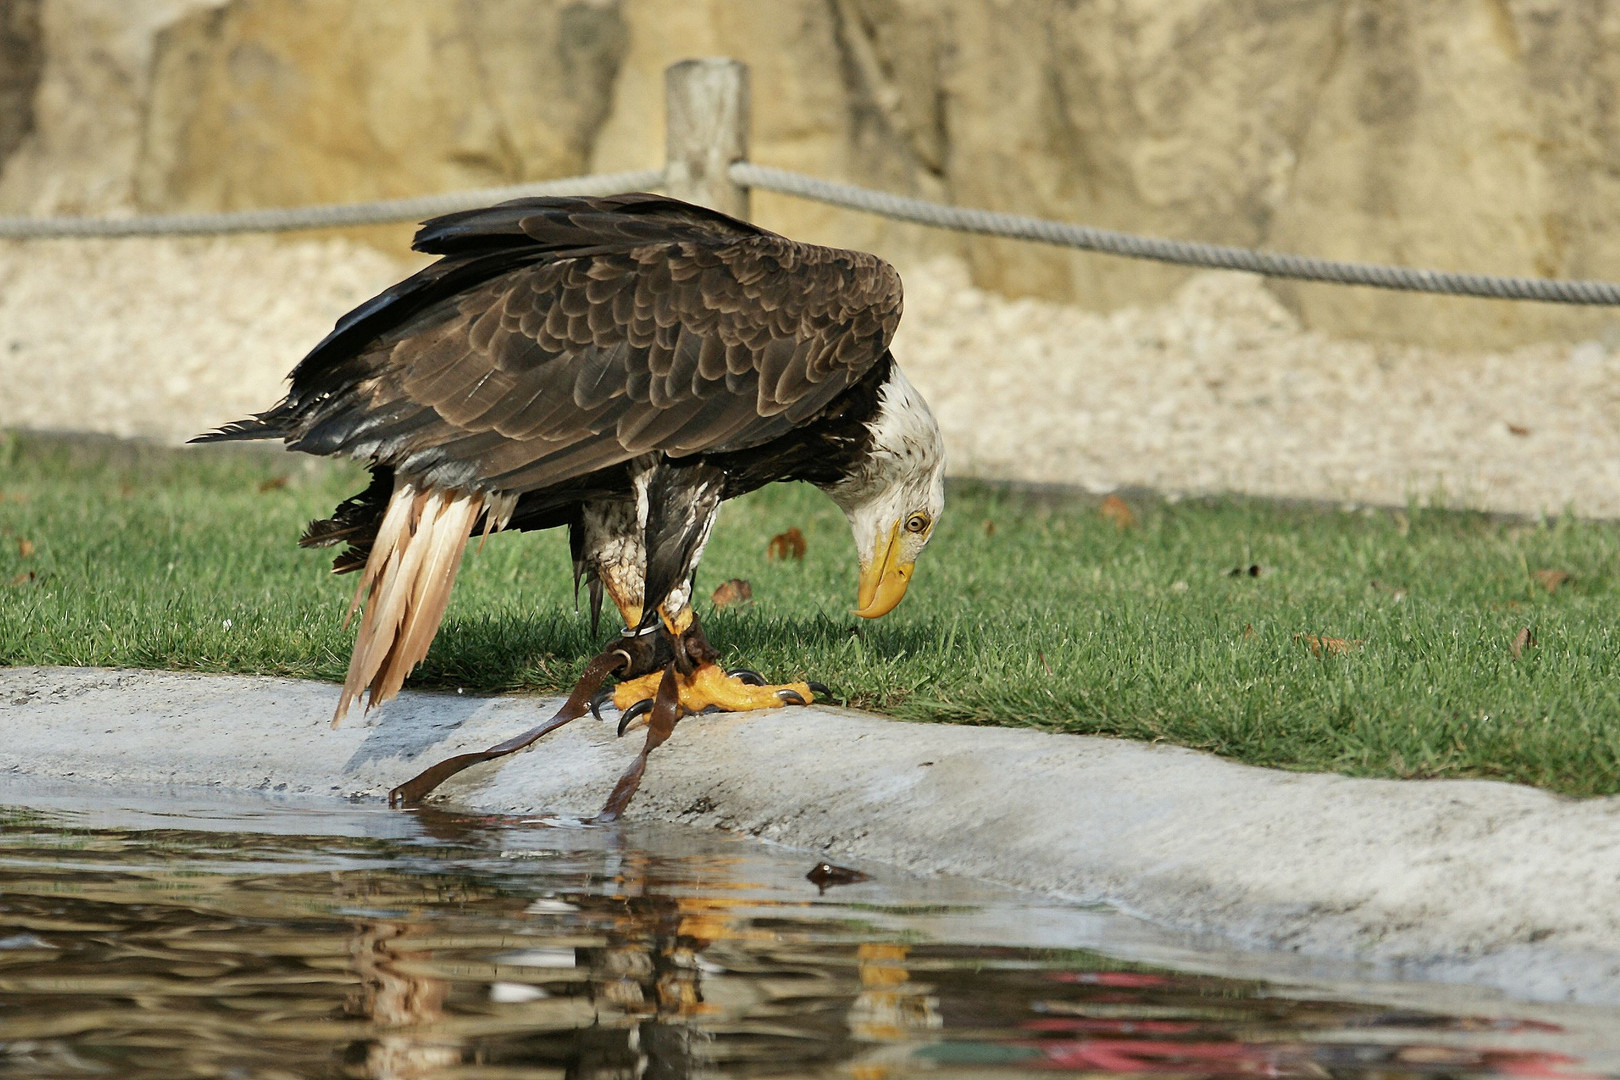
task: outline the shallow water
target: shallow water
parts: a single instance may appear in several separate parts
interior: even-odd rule
[[[1019,895],[970,882],[912,878],[868,866],[873,879],[820,891],[804,877],[816,858],[706,831],[627,825],[610,828],[350,806],[52,793],[1,794],[0,902],[0,1077],[755,1077],[933,1078],[1141,1074],[1208,1077],[1614,1076],[1617,1053],[1591,1011],[1569,1014],[1428,987],[1338,979],[1229,977],[1255,962],[1196,950],[1114,912]]]

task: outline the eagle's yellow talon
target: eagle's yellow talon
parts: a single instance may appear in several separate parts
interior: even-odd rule
[[[808,682],[755,685],[723,672],[716,664],[706,664],[699,667],[690,675],[678,675],[680,703],[684,712],[696,714],[711,706],[727,713],[780,707],[786,704],[807,704],[815,700],[815,692]],[[622,714],[637,702],[651,698],[656,694],[662,671],[620,683],[614,690],[613,699],[615,705]]]
[[[660,681],[663,675],[662,671],[657,671],[634,679],[620,682],[613,691],[613,702],[616,709],[622,713],[637,701],[651,699],[655,696]]]

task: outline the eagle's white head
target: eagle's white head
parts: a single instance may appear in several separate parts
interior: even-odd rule
[[[892,610],[905,595],[917,558],[933,534],[943,510],[945,454],[941,430],[923,398],[894,363],[888,378],[879,391],[878,408],[866,425],[872,439],[870,448],[850,477],[826,490],[851,523],[861,568],[856,614],[874,619]]]

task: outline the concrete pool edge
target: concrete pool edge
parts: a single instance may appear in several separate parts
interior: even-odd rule
[[[1620,799],[1573,801],[1515,785],[1481,781],[1378,781],[1257,769],[1182,749],[1007,729],[908,724],[833,708],[687,720],[652,760],[632,815],[728,828],[850,861],[868,859],[923,873],[949,872],[1121,907],[1169,928],[1211,935],[1235,946],[1389,965],[1405,978],[1495,986],[1521,999],[1620,1005]],[[328,728],[335,687],[296,680],[81,668],[0,668],[0,797],[6,774],[80,782],[178,784],[344,796],[379,796],[432,760],[504,739],[556,706],[550,699],[408,693],[362,721]],[[585,816],[595,812],[641,740],[615,740],[611,726],[586,719],[555,733],[526,754],[472,770],[443,789],[453,803],[474,811]]]

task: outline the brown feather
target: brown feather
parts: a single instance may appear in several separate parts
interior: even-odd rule
[[[746,447],[814,417],[883,357],[899,319],[900,285],[892,268],[871,255],[799,244],[771,234],[752,234],[665,202],[667,217],[616,214],[604,200],[601,210],[559,216],[540,209],[521,223],[560,247],[574,243],[589,250],[520,265],[436,304],[346,361],[347,380],[321,408],[323,452],[353,451],[436,484],[486,491],[522,477],[520,492],[558,484],[651,450],[686,454]],[[293,391],[315,398],[321,391],[318,370],[302,366]],[[389,427],[366,426],[374,416],[402,417]],[[511,444],[473,438],[487,432]]]

